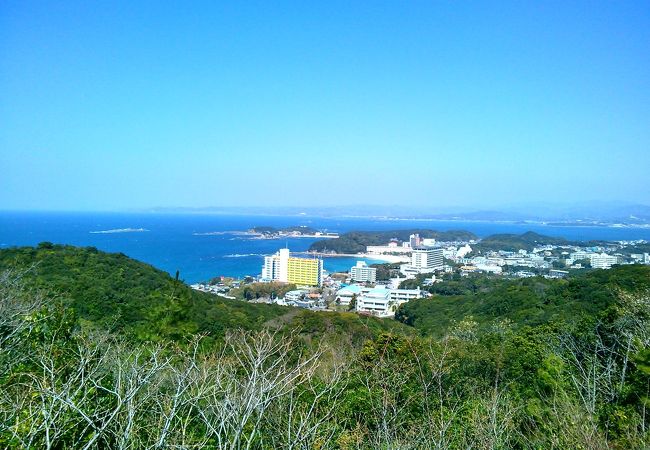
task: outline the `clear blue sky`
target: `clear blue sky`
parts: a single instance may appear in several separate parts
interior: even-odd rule
[[[527,2],[348,1],[298,2],[36,2],[0,1],[0,209],[52,209],[91,210],[145,208],[154,206],[398,204],[436,206],[480,206],[539,201],[622,200],[650,204],[650,1]]]

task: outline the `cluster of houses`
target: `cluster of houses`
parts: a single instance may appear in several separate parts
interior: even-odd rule
[[[198,291],[205,292],[221,296],[222,298],[234,299],[236,298],[227,294],[231,289],[240,287],[243,281],[221,276],[212,280],[211,282],[195,283],[190,285],[191,288]]]
[[[276,300],[277,304],[317,310],[324,310],[328,307],[321,292],[311,289],[297,289],[287,292],[284,297],[284,298]]]
[[[507,266],[514,267],[521,267],[535,269],[550,269],[552,266],[552,262],[549,257],[545,255],[543,249],[535,249],[531,252],[521,250],[514,252],[503,251],[489,252],[487,254],[470,257],[467,256],[455,259],[456,263],[461,264],[460,270],[462,274],[466,274],[474,272],[484,272],[497,274],[501,274]]]
[[[516,252],[502,251],[493,251],[482,255],[454,258],[451,254],[447,258],[461,264],[461,273],[484,272],[500,274],[507,270],[516,269],[515,276],[526,277],[542,273],[549,278],[565,277],[568,271],[563,269],[583,269],[587,263],[593,269],[609,269],[614,265],[639,263],[644,264],[650,264],[650,254],[633,254],[627,257],[616,251],[621,247],[582,247],[563,245],[545,245],[534,248],[532,251],[520,250]]]
[[[427,296],[430,294],[418,288],[414,289],[400,289],[385,285],[378,285],[374,286],[358,284],[342,285],[335,293],[334,304],[359,313],[383,317],[389,317],[394,316],[397,309],[400,305],[410,300]],[[326,310],[328,305],[321,292],[307,289],[296,289],[286,293],[283,298],[274,300],[276,304],[292,306],[316,310]]]

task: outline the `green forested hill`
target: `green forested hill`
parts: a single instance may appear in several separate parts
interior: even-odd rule
[[[354,314],[319,313],[222,299],[196,292],[162,272],[120,254],[107,254],[94,249],[44,244],[38,247],[0,250],[0,448],[273,448],[302,448],[371,450],[376,448],[595,449],[650,448],[650,418],[647,412],[650,372],[650,267],[624,266],[605,271],[594,271],[566,280],[527,279],[523,280],[458,279],[430,288],[437,293],[433,299],[410,301],[399,310],[399,318],[408,324],[364,318]],[[206,331],[216,338],[192,335]],[[25,269],[22,282],[16,276]]]
[[[519,235],[513,234],[495,234],[482,239],[476,247],[477,250],[506,250],[504,251],[530,250],[539,245],[568,245],[570,242],[563,238],[559,238],[542,235],[531,231]]]
[[[352,314],[319,313],[287,307],[230,300],[193,290],[183,283],[175,280],[165,272],[121,254],[101,252],[94,248],[83,248],[42,243],[37,248],[25,247],[0,250],[0,272],[7,269],[26,271],[23,276],[29,285],[55,295],[75,312],[81,322],[129,335],[140,340],[178,339],[196,333],[208,333],[214,336],[222,335],[226,329],[260,330],[265,324],[288,328],[299,327],[307,332],[311,330],[349,333],[356,340],[373,336],[375,332],[403,327],[392,321],[363,318]]]
[[[590,246],[604,246],[611,243],[599,240],[585,241],[570,241],[563,238],[544,235],[531,231],[520,234],[495,234],[486,237],[473,247],[477,251],[499,251],[497,250],[512,251],[524,250],[531,251],[536,247],[542,245],[567,245]]]
[[[567,280],[550,280],[539,277],[515,280],[461,279],[433,286],[434,297],[411,301],[401,306],[395,318],[416,328],[422,333],[442,336],[455,324],[470,316],[481,326],[491,325],[495,320],[509,319],[515,327],[540,325],[550,322],[571,322],[586,317],[597,317],[616,304],[619,291],[632,292],[643,292],[650,289],[650,266],[630,265],[616,267],[610,270],[596,270],[579,275]]]

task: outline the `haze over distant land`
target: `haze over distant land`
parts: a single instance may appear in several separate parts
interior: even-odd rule
[[[134,210],[134,212],[220,214],[281,215],[303,215],[314,216],[349,217],[414,218],[438,220],[485,221],[521,221],[554,222],[577,225],[606,224],[650,225],[650,206],[623,202],[586,202],[573,204],[533,203],[514,205],[503,205],[488,209],[477,207],[445,207],[385,205],[361,205],[315,206],[304,207],[294,206],[251,206],[229,207],[160,207],[143,210]]]
[[[612,2],[320,2],[201,2],[189,4],[150,4],[146,2],[37,2],[8,0],[0,3],[0,210],[145,210],[154,206],[200,208],[208,204],[232,208],[261,206],[282,212],[283,205],[336,211],[339,205],[378,205],[372,211],[357,207],[357,213],[450,216],[460,214],[469,218],[563,220],[577,219],[645,221],[650,200],[650,3],[646,1]]]

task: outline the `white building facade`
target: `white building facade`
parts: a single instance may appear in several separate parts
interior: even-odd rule
[[[392,289],[385,286],[380,286],[372,288],[353,284],[337,291],[336,296],[336,302],[342,305],[349,305],[354,296],[357,300],[357,311],[375,314],[380,313],[384,315],[389,315],[389,306],[394,304],[398,305],[413,299],[424,297],[424,292],[419,289]]]
[[[411,257],[411,263],[409,269],[418,273],[429,273],[443,268],[443,248],[417,247],[413,249]]]
[[[390,294],[388,289],[372,289],[367,292],[362,294],[357,298],[356,307],[357,312],[367,313],[383,317],[386,317],[390,315],[394,315],[398,305],[390,299]]]
[[[375,283],[377,270],[376,268],[369,267],[365,261],[357,261],[356,266],[352,267],[350,270],[351,279],[356,282],[360,282]]]
[[[592,254],[590,258],[592,268],[608,269],[612,267],[611,266],[619,263],[618,257],[605,254],[604,252],[600,254]]]
[[[389,317],[394,316],[397,309],[400,305],[412,299],[419,298],[423,295],[420,289],[409,290],[405,289],[389,289],[383,286],[374,288],[361,289],[360,295],[357,296],[356,307],[357,312],[375,315],[381,317]]]
[[[263,281],[273,281],[288,282],[288,262],[290,254],[289,249],[285,248],[279,250],[276,254],[264,257],[264,265],[263,265],[261,277]]]

